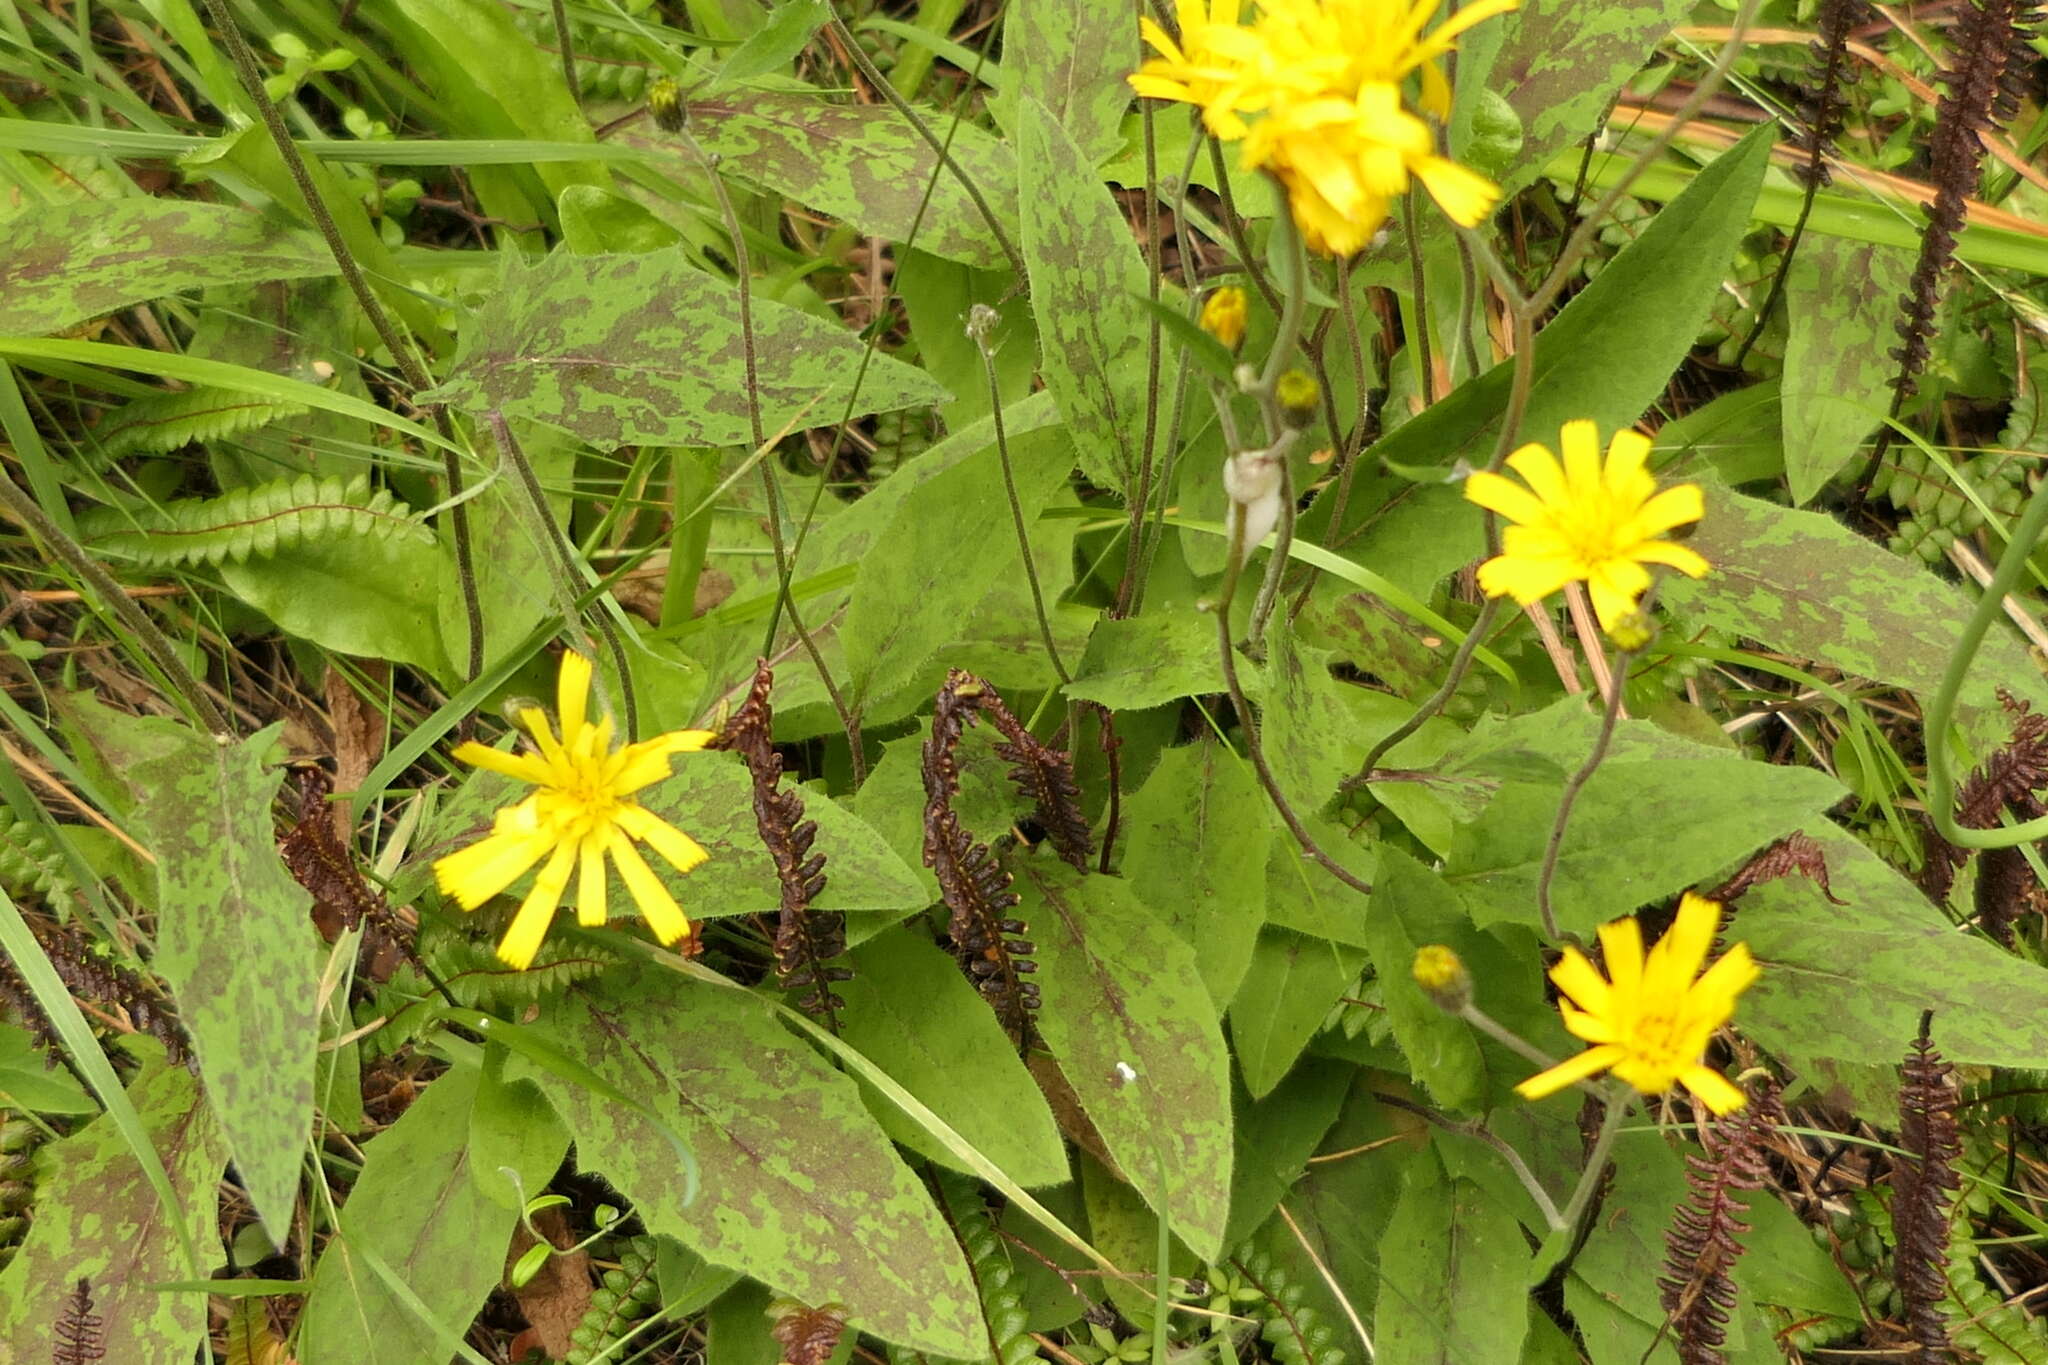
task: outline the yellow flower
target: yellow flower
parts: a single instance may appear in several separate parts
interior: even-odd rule
[[[1241,344],[1247,323],[1248,301],[1244,290],[1237,286],[1222,286],[1209,295],[1202,308],[1199,321],[1202,329],[1233,352]]]
[[[1604,1070],[1646,1094],[1661,1094],[1678,1082],[1718,1116],[1743,1106],[1743,1092],[1701,1061],[1712,1033],[1732,1017],[1736,999],[1760,974],[1745,944],[1737,944],[1701,974],[1720,916],[1721,905],[1687,891],[1671,928],[1645,956],[1637,920],[1625,917],[1598,930],[1609,977],[1604,978],[1576,948],[1568,947],[1549,975],[1566,998],[1558,1003],[1567,1030],[1595,1046],[1517,1085],[1517,1093],[1530,1100],[1545,1097]]]
[[[1412,964],[1412,975],[1417,986],[1441,1008],[1454,1013],[1463,1009],[1471,1000],[1473,987],[1469,973],[1456,951],[1444,945],[1430,944],[1417,949]]]
[[[1542,444],[1524,445],[1506,462],[1529,486],[1484,471],[1469,475],[1464,488],[1468,499],[1515,522],[1503,534],[1503,553],[1480,566],[1479,585],[1489,596],[1509,595],[1525,606],[1539,601],[1572,581],[1585,581],[1602,628],[1612,632],[1627,618],[1652,580],[1645,564],[1664,564],[1697,579],[1711,567],[1697,551],[1656,537],[1703,516],[1703,496],[1697,485],[1680,484],[1659,492],[1645,464],[1652,442],[1635,431],[1621,430],[1612,437],[1603,469],[1594,422],[1579,420],[1566,423],[1561,430],[1562,463]]]
[[[518,716],[539,752],[511,754],[469,741],[453,751],[459,760],[533,784],[538,790],[496,814],[491,835],[433,864],[439,887],[466,910],[475,910],[546,859],[497,951],[501,960],[519,970],[531,965],[574,872],[578,874],[578,923],[594,927],[607,922],[607,854],[616,864],[630,894],[659,941],[669,945],[691,933],[691,923],[634,844],[643,841],[685,874],[709,857],[701,845],[632,799],[635,792],[670,775],[671,755],[701,749],[714,735],[702,730],[680,730],[614,750],[612,717],[590,724],[585,711],[593,665],[573,651],[563,656],[558,678],[559,740],[539,706],[525,709]]]
[[[1142,35],[1159,56],[1144,63],[1129,83],[1141,95],[1199,105],[1209,130],[1223,140],[1245,140],[1241,164],[1276,175],[1287,191],[1296,224],[1314,250],[1346,256],[1363,248],[1387,217],[1389,201],[1418,177],[1454,221],[1469,228],[1482,221],[1498,198],[1498,188],[1486,178],[1437,154],[1431,127],[1403,107],[1401,87],[1412,73],[1420,75],[1420,108],[1442,120],[1452,101],[1438,61],[1471,25],[1515,7],[1517,0],[1475,0],[1433,31],[1424,31],[1442,0],[1262,0],[1260,17],[1245,24],[1236,0],[1176,0],[1178,40],[1150,19],[1140,18]]]

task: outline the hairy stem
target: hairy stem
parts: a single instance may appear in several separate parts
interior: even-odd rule
[[[1628,668],[1633,656],[1630,651],[1618,650],[1613,654],[1610,669],[1614,681],[1604,700],[1601,728],[1587,759],[1566,783],[1546,844],[1537,887],[1538,908],[1546,936],[1556,942],[1560,936],[1551,900],[1551,890],[1563,843],[1574,807],[1584,787],[1604,760],[1611,743],[1622,707]]]

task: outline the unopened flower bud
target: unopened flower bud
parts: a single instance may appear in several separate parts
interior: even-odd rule
[[[1305,428],[1314,420],[1321,397],[1319,383],[1304,371],[1290,369],[1280,376],[1275,387],[1275,397],[1289,426],[1297,430]]]
[[[988,347],[994,331],[1000,322],[1000,316],[994,308],[984,303],[975,303],[969,310],[965,327],[966,335],[985,351]]]
[[[1641,650],[1653,640],[1657,632],[1656,624],[1653,618],[1639,608],[1633,608],[1606,627],[1607,637],[1620,649],[1631,653]]]
[[[1472,983],[1470,975],[1456,952],[1447,946],[1432,944],[1418,948],[1413,961],[1412,974],[1416,983],[1438,1007],[1450,1013],[1458,1013],[1470,1003],[1472,996]]]
[[[1240,545],[1246,554],[1265,539],[1277,523],[1280,512],[1281,467],[1279,459],[1263,450],[1241,452],[1225,460],[1223,471],[1223,481],[1230,503],[1225,521],[1233,543]]]
[[[1211,293],[1205,302],[1200,315],[1200,324],[1203,330],[1234,352],[1241,343],[1246,329],[1248,306],[1245,291],[1238,286],[1224,286]]]
[[[663,76],[652,82],[647,90],[647,105],[653,120],[663,131],[676,132],[682,128],[685,120],[685,109],[679,84],[671,77]]]

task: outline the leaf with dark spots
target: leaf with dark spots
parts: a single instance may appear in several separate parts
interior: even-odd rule
[[[828,103],[811,93],[735,89],[689,105],[690,126],[700,145],[728,171],[839,219],[863,233],[914,245],[921,251],[986,269],[1005,265],[1004,255],[959,177],[940,163],[926,140],[898,113],[887,107]],[[1016,201],[1016,164],[1010,149],[977,126],[928,109],[920,115],[948,136],[948,156],[1003,222],[1012,220]],[[650,129],[625,131],[617,140],[687,162],[691,177],[702,173],[673,141]]]
[[[1119,124],[1133,97],[1126,79],[1138,59],[1141,45],[1127,6],[1095,0],[1014,0],[1003,13],[1004,69],[1013,82],[998,107],[998,115],[1037,102],[1053,115],[1075,143],[1096,164],[1122,146]]]
[[[96,1340],[119,1365],[190,1365],[207,1328],[205,1296],[163,1292],[157,1286],[190,1276],[168,1217],[111,1119],[102,1117],[45,1151],[39,1165],[34,1216],[25,1242],[0,1277],[0,1361],[49,1361],[58,1325],[81,1278],[91,1281],[91,1315],[101,1320]],[[130,1096],[183,1208],[194,1244],[204,1245],[214,1232],[215,1191],[227,1151],[212,1113],[200,1098],[197,1080],[182,1067],[168,1065],[157,1052],[130,1087]]]
[[[1089,160],[1045,107],[1025,100],[1019,117],[1021,246],[1030,276],[1031,303],[1041,337],[1041,370],[1075,441],[1075,461],[1090,481],[1131,498],[1143,459],[1147,335],[1142,302],[1147,293],[1147,271],[1127,223]]]
[[[923,1189],[868,1114],[853,1083],[776,1023],[765,1000],[645,969],[606,976],[602,990],[555,1005],[535,1026],[557,1049],[625,1092],[646,1097],[655,1114],[685,1141],[702,1174],[694,1204],[687,1201],[686,1174],[671,1143],[647,1118],[575,1083],[515,1060],[511,1068],[536,1079],[575,1134],[583,1161],[606,1176],[632,1203],[650,1232],[674,1236],[713,1262],[742,1271],[808,1303],[842,1302],[853,1326],[893,1342],[948,1357],[969,1358],[985,1341],[972,1284],[956,1243]]]
[[[212,285],[334,274],[334,259],[315,233],[248,210],[182,200],[132,197],[37,208],[0,225],[0,334],[31,336],[56,332],[106,313],[181,291]]]
[[[134,795],[133,829],[156,859],[158,920],[153,968],[167,980],[193,1047],[209,1100],[229,1143],[242,1184],[267,1231],[280,1242],[288,1233],[298,1188],[301,1155],[312,1120],[320,944],[309,918],[309,897],[287,874],[272,841],[272,804],[283,775],[275,763],[277,727],[240,741],[209,736],[167,719],[126,716],[81,695],[67,700],[65,712]]]
[[[1232,1146],[1227,1056],[1219,1024],[1190,948],[1154,918],[1117,878],[1079,873],[1050,857],[1023,860],[1016,883],[1039,948],[1044,1009],[1039,1020],[1042,1035],[1122,1174],[1197,1255],[1213,1260],[1218,1256],[1229,1207]]]
[[[1662,598],[1686,619],[1753,640],[1766,648],[1821,662],[1847,673],[1908,688],[1930,698],[1952,657],[1974,596],[1855,534],[1827,515],[1785,509],[1703,480],[1707,511],[1688,543],[1715,567],[1706,579],[1667,578]],[[2000,619],[1987,636],[1960,694],[1961,723],[1972,741],[1993,749],[2006,740],[2009,722],[1996,691],[2002,685],[2037,705],[2048,701],[2048,689],[2018,636]]]
[[[515,270],[475,317],[465,336],[465,351],[443,386],[421,397],[477,410],[493,408],[555,426],[603,448],[632,444],[720,446],[752,443],[739,292],[672,252],[582,257],[559,251],[530,269]],[[874,413],[934,403],[947,395],[922,371],[880,354],[863,364],[866,347],[854,333],[764,297],[757,289],[751,301],[753,351],[762,425],[770,435]],[[847,409],[859,374],[859,398]]]

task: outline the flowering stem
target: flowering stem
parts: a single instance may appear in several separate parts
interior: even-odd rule
[[[1955,789],[1949,761],[1949,734],[1960,690],[1978,650],[2048,527],[2048,479],[2034,491],[1953,651],[1924,719],[1928,790],[1927,813],[1941,836],[1959,848],[1991,849],[2016,847],[2048,836],[2048,816],[2007,827],[1974,829],[1959,826],[1955,817]]]
[[[1436,400],[1433,358],[1431,349],[1426,277],[1420,239],[1420,227],[1415,194],[1403,195],[1402,206],[1405,244],[1410,267],[1412,299],[1415,321],[1414,334],[1411,338],[1411,358],[1416,362],[1418,373],[1417,391],[1428,405]]]
[[[1301,331],[1308,282],[1305,242],[1288,206],[1285,188],[1275,179],[1272,186],[1279,201],[1275,228],[1286,237],[1288,273],[1284,310],[1259,386],[1259,399],[1264,414],[1271,453],[1279,459],[1280,482],[1278,534],[1248,622],[1247,638],[1260,650],[1288,561],[1297,513],[1288,454],[1292,434],[1281,412],[1275,389]]]
[[[1495,1150],[1504,1160],[1536,1204],[1548,1227],[1555,1232],[1565,1226],[1554,1201],[1512,1145],[1478,1121],[1460,1121],[1413,1100],[1376,1090],[1371,1095],[1380,1103],[1413,1113],[1448,1132],[1472,1138]],[[1495,1030],[1500,1027],[1487,1019],[1487,1024]],[[1519,1043],[1510,1033],[1505,1037]]]
[[[1574,806],[1584,787],[1606,756],[1619,718],[1632,651],[1616,650],[1609,665],[1614,680],[1604,701],[1601,729],[1586,760],[1567,782],[1547,842],[1537,887],[1537,902],[1545,934],[1552,941],[1559,940],[1560,935],[1551,900],[1551,889],[1565,836]]]
[[[1013,523],[1042,641],[1053,669],[1063,686],[1073,680],[1061,658],[1049,621],[1027,526],[1016,487],[1003,419],[1003,404],[986,326],[976,326],[977,318],[970,321],[968,331],[979,352],[991,400],[991,415],[1004,486],[1012,514]]]
[[[1561,1229],[1576,1229],[1599,1185],[1615,1140],[1628,1107],[1628,1093],[1617,1087],[1609,1090],[1604,1096],[1605,1112],[1586,1165],[1577,1184],[1555,1227]]]

